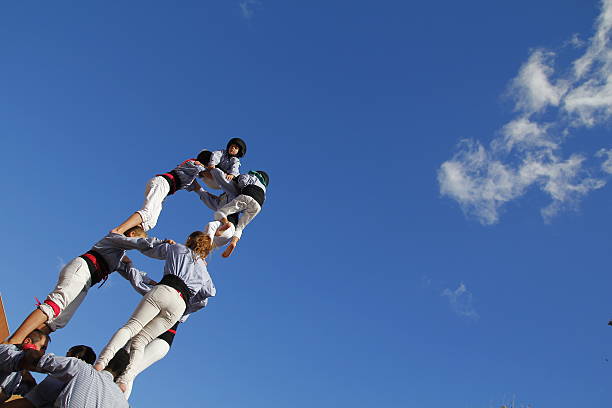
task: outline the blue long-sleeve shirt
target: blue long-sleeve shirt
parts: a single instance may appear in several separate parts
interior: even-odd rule
[[[206,262],[195,255],[192,250],[181,244],[173,244],[163,243],[153,248],[141,251],[143,254],[152,258],[165,260],[164,270],[164,274],[172,274],[177,276],[182,279],[189,289],[191,297],[195,296],[201,289],[207,297],[213,296],[216,292],[215,288],[206,266]]]
[[[207,169],[201,164],[196,163],[200,163],[192,159],[189,159],[180,164],[175,168],[173,170],[179,179],[180,189],[191,190],[193,181],[198,177],[200,173]]]
[[[106,262],[109,268],[109,272],[115,271],[120,265],[121,258],[125,255],[127,250],[137,249],[138,250],[147,250],[163,243],[163,241],[155,237],[139,238],[126,237],[124,234],[110,233],[95,244],[91,249],[100,254]]]
[[[225,173],[237,176],[239,175],[240,159],[237,157],[229,155],[226,150],[213,151],[208,165],[214,165],[218,168],[224,171]]]

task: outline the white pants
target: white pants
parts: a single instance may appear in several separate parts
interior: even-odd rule
[[[215,234],[218,229],[223,224],[219,221],[212,221],[207,224],[204,229],[203,232],[210,237],[213,243],[213,248],[216,248],[227,245],[233,236],[235,232],[235,226],[232,226],[224,231],[220,236],[215,236]]]
[[[135,377],[150,366],[165,357],[170,350],[170,346],[167,341],[157,338],[153,340],[145,347],[143,357],[139,364],[135,369]],[[133,388],[133,380],[126,384],[127,388],[124,395],[127,400],[130,396]]]
[[[163,201],[170,191],[170,187],[168,181],[161,176],[157,176],[151,179],[150,179],[146,186],[145,193],[145,199],[142,208],[136,212],[140,214],[143,221],[142,224],[144,230],[147,231],[153,228],[156,224],[162,209],[162,205]]]
[[[54,331],[65,326],[72,317],[84,299],[91,285],[91,275],[86,261],[80,257],[76,257],[62,268],[56,285],[52,292],[46,298],[59,306],[59,314],[56,316],[52,307],[45,303],[39,304],[39,309],[44,312],[47,317],[47,324],[52,331]]]
[[[186,308],[184,300],[174,288],[163,284],[155,286],[152,290],[145,294],[130,318],[126,324],[116,332],[100,354],[97,362],[105,367],[114,356],[118,349],[122,348],[131,338],[130,357],[130,363],[125,372],[116,382],[127,384],[133,380],[141,363],[146,345],[173,326],[183,314]]]
[[[253,198],[243,194],[241,194],[215,212],[214,215],[215,220],[220,220],[227,217],[229,215],[243,211],[243,214],[241,215],[235,230],[234,236],[240,239],[243,230],[250,221],[261,211],[261,207],[257,201]]]

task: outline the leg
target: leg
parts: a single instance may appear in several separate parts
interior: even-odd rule
[[[145,348],[143,358],[137,368],[136,367],[135,376],[136,376],[153,364],[166,356],[170,349],[170,345],[164,340],[157,338],[148,344]],[[124,395],[127,400],[129,397],[133,388],[133,380],[128,383]]]
[[[104,369],[108,363],[114,356],[119,348],[123,347],[129,340],[142,330],[142,328],[160,312],[160,308],[156,300],[155,294],[160,286],[156,286],[142,298],[132,315],[126,324],[117,331],[111,338],[100,354],[94,367],[98,370]]]
[[[138,368],[142,362],[145,348],[150,342],[173,326],[180,318],[184,312],[186,307],[185,303],[174,288],[164,285],[158,285],[156,296],[160,306],[160,312],[142,328],[140,332],[133,337],[131,345],[130,356],[130,363],[124,373],[116,382],[126,384],[132,381],[136,374]]]
[[[49,325],[60,316],[63,311],[76,299],[80,296],[78,302],[69,314],[68,318],[64,323],[65,325],[85,296],[90,285],[90,273],[86,262],[82,258],[78,257],[68,263],[61,271],[56,285],[53,291],[47,296],[47,300],[31,313],[7,341],[12,344],[20,344],[31,331],[38,328],[46,323]]]
[[[231,198],[236,197],[240,192],[238,187],[236,183],[232,181],[228,181],[225,177],[227,174],[220,169],[214,168],[209,171],[211,176],[216,184],[218,184],[221,189]]]
[[[122,233],[135,226],[141,225],[145,231],[152,229],[156,224],[162,209],[162,203],[164,199],[170,191],[170,187],[167,181],[162,176],[157,176],[148,181],[145,191],[145,199],[142,208],[133,214],[119,226],[110,232]]]

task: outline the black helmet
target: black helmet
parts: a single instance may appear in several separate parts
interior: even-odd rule
[[[234,144],[238,146],[239,147],[239,151],[236,157],[240,158],[244,156],[246,154],[247,148],[246,143],[240,138],[232,138],[228,143],[226,149],[227,150],[229,150],[230,145]]]
[[[269,183],[269,177],[267,173],[265,171],[261,170],[256,170],[258,171],[249,171],[248,174],[250,174],[254,175],[267,187]]]

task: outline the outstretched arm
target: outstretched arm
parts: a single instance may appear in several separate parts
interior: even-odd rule
[[[157,282],[147,276],[147,273],[134,268],[131,262],[122,262],[117,270],[122,277],[129,281],[131,285],[139,294],[144,295],[150,291],[157,283]]]

